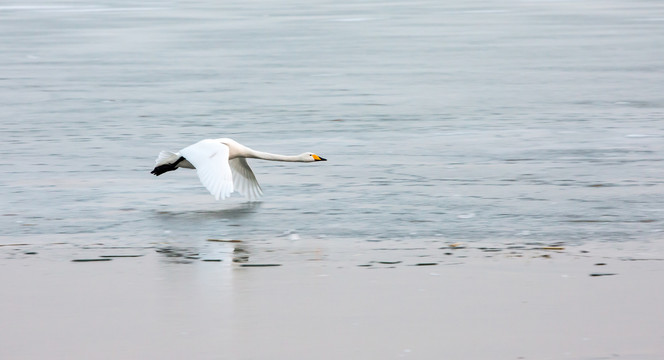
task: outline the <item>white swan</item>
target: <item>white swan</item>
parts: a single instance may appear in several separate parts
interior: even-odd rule
[[[175,153],[162,150],[156,160],[156,167],[151,171],[156,177],[166,172],[175,170],[180,167],[185,168],[196,169],[201,182],[217,200],[227,198],[234,191],[238,191],[251,200],[255,199],[262,195],[262,191],[253,172],[247,163],[246,158],[253,158],[276,161],[295,162],[305,162],[326,161],[326,159],[309,152],[293,156],[287,156],[256,151],[228,138],[202,140]]]

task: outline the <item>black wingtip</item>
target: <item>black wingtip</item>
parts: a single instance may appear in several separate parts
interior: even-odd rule
[[[185,158],[181,156],[178,160],[171,164],[166,164],[160,165],[154,168],[151,172],[152,175],[158,176],[166,172],[171,171],[177,170],[178,166],[177,165],[181,162],[185,160]]]
[[[152,175],[158,176],[164,173],[169,171],[173,171],[177,169],[177,167],[172,164],[164,164],[166,165],[161,165],[154,168],[151,172]]]

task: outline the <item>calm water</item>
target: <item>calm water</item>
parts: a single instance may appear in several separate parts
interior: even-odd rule
[[[362,3],[330,1],[137,1],[103,1],[4,1],[0,7],[0,96],[2,105],[1,212],[2,243],[67,242],[139,246],[165,242],[197,244],[208,238],[237,239],[275,243],[314,239],[339,245],[382,240],[413,242],[434,239],[445,241],[534,242],[641,241],[661,239],[664,228],[664,5],[656,1],[367,1]],[[246,204],[241,197],[215,203],[192,171],[182,170],[156,178],[149,174],[159,150],[178,150],[202,138],[231,137],[255,149],[289,155],[311,150],[329,159],[328,163],[304,164],[250,162],[266,194],[260,203]]]

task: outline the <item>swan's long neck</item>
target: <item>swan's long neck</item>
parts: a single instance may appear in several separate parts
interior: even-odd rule
[[[292,156],[281,155],[258,151],[252,150],[247,157],[260,159],[273,161],[294,162],[302,162],[302,158],[298,155]]]

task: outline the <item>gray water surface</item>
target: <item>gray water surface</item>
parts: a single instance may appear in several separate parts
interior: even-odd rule
[[[5,1],[0,7],[0,98],[2,106],[1,187],[3,202],[0,219],[3,243],[70,241],[134,247],[163,242],[198,243],[212,237],[276,243],[317,238],[335,244],[386,240],[416,242],[424,240],[569,243],[661,240],[664,225],[664,4],[654,1],[367,1],[362,3],[331,1],[149,1],[108,1]],[[247,203],[240,197],[216,203],[192,171],[182,169],[156,178],[149,174],[159,150],[178,150],[202,138],[230,137],[257,150],[286,154],[311,151],[329,159],[326,163],[305,164],[250,161],[265,194],[260,203]]]

